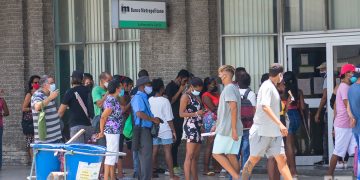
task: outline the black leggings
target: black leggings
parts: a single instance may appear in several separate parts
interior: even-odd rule
[[[172,150],[173,166],[175,167],[179,166],[178,161],[178,149],[181,143],[181,140],[183,132],[183,119],[174,119],[174,121],[173,121],[176,134],[177,137],[175,142],[174,142],[172,146]]]

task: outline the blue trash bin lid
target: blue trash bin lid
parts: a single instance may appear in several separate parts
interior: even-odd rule
[[[65,144],[61,144],[57,143],[58,144],[32,144],[32,147],[35,149],[45,148],[46,149],[63,149],[65,146]]]
[[[106,148],[102,146],[93,145],[87,144],[70,144],[65,146],[65,149],[69,151],[74,151],[87,153],[98,154],[104,154],[106,152]]]

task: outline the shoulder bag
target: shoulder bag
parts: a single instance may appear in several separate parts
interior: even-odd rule
[[[42,101],[41,103],[41,112],[39,113],[38,120],[38,132],[39,138],[41,141],[45,141],[47,136],[46,118],[46,115],[44,109],[44,105]]]

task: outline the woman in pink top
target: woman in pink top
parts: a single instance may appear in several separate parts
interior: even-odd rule
[[[2,167],[2,135],[3,137],[4,118],[2,117],[5,117],[9,115],[9,111],[5,99],[0,97],[0,171]],[[3,90],[2,89],[1,94],[3,94]]]
[[[353,136],[352,129],[355,125],[353,121],[351,121],[348,112],[348,92],[351,83],[350,79],[353,75],[355,70],[355,66],[351,64],[345,64],[341,69],[340,75],[343,80],[340,84],[337,91],[336,96],[335,106],[336,114],[334,122],[335,144],[334,150],[330,161],[330,165],[328,175],[333,175],[338,159],[338,157],[344,157],[348,151],[349,155],[354,154],[356,143]]]

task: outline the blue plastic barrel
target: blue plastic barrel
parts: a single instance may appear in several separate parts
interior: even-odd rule
[[[66,179],[72,180],[76,179],[76,177],[78,169],[79,162],[84,162],[89,164],[92,163],[101,163],[103,159],[103,156],[93,156],[78,154],[75,153],[78,152],[93,154],[105,154],[106,152],[106,148],[102,146],[91,145],[85,144],[70,144],[64,148],[68,151],[74,151],[74,154],[67,154],[65,155],[66,159],[66,170],[68,174]]]
[[[51,151],[44,151],[40,149],[60,149],[64,148],[64,144],[34,144],[33,147],[34,152],[38,150],[39,150],[37,154],[36,153],[35,162],[36,174],[37,180],[46,180],[48,176],[51,172],[59,172],[60,170],[60,161],[57,156],[53,156],[55,152]]]

